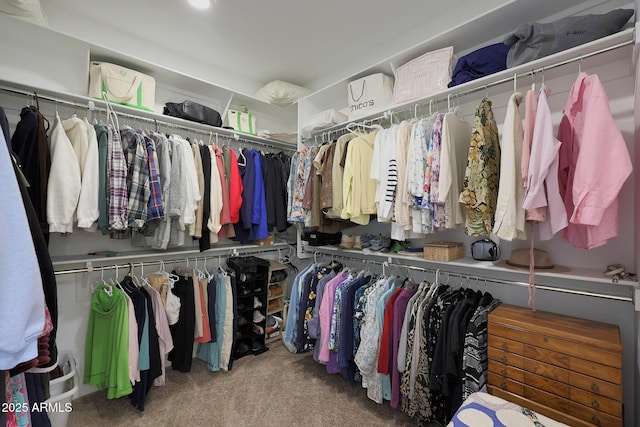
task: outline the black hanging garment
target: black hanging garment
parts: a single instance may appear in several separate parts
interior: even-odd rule
[[[199,245],[200,251],[204,251],[210,249],[211,245],[210,240],[210,231],[207,226],[210,215],[210,211],[211,171],[211,161],[212,161],[209,148],[206,146],[199,146],[202,162],[204,179],[205,189],[204,187],[202,230],[202,235],[199,241]]]
[[[29,106],[22,109],[19,122],[11,140],[11,147],[18,159],[22,171],[29,184],[28,193],[36,213],[41,228],[48,243],[48,226],[46,214],[47,188],[50,166],[50,154],[47,140],[48,122],[35,106]]]
[[[168,357],[172,364],[172,369],[182,372],[188,372],[191,370],[195,329],[195,304],[193,284],[192,278],[187,276],[179,276],[179,280],[175,284],[172,293],[178,297],[181,303],[178,321],[173,325],[169,326],[175,348],[169,353]],[[177,274],[174,270],[173,274]]]

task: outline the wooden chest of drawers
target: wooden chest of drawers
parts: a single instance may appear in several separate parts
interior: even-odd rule
[[[490,393],[514,402],[572,426],[623,426],[622,399],[622,348],[619,330],[617,326],[555,314],[507,305],[502,305],[489,314],[488,329],[488,388]]]

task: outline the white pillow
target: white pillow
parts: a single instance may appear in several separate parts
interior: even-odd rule
[[[274,80],[259,89],[256,95],[257,98],[276,105],[285,106],[294,103],[301,97],[308,95],[311,92],[306,88],[289,83],[278,80]]]
[[[42,8],[39,0],[0,0],[0,11],[18,18],[32,22],[41,25],[48,26],[49,24],[46,16]]]

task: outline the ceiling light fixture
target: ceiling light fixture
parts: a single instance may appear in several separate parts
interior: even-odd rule
[[[197,9],[203,10],[208,8],[212,5],[210,0],[188,0],[189,4],[193,7]]]

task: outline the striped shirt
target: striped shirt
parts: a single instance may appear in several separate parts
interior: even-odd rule
[[[488,314],[500,305],[501,301],[497,299],[493,299],[488,306],[479,306],[471,318],[465,335],[463,357],[463,394],[462,399],[465,400],[472,393],[482,390],[485,386],[487,378],[488,364]]]

